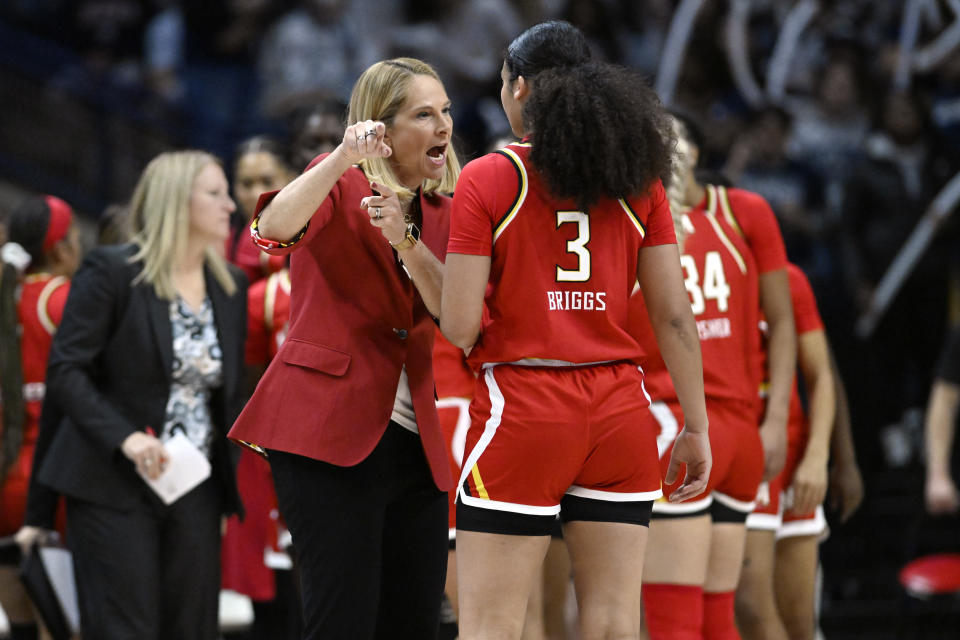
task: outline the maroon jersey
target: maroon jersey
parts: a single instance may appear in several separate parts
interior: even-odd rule
[[[469,360],[475,366],[485,363],[556,364],[584,364],[639,359],[641,349],[627,330],[628,299],[635,283],[639,248],[676,242],[668,205],[662,184],[658,181],[643,195],[599,201],[584,213],[572,201],[556,200],[529,160],[530,144],[518,143],[469,163],[461,173],[453,204],[448,252],[491,257],[490,288],[485,302],[489,312]]]

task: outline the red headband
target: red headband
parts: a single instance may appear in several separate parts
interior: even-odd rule
[[[50,217],[42,248],[44,252],[48,251],[54,247],[57,243],[64,239],[72,223],[73,216],[72,209],[68,203],[54,196],[46,195],[44,198],[50,210]]]

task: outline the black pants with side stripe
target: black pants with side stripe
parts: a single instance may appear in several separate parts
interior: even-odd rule
[[[300,573],[304,618],[304,638],[326,640],[399,638],[436,639],[447,561],[447,495],[435,486],[418,436],[392,421],[376,448],[366,459],[353,467],[341,467],[290,453],[268,452],[280,509],[291,533]]]

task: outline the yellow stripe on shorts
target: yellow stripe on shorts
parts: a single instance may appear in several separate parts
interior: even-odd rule
[[[471,472],[476,488],[478,495],[480,498],[489,500],[489,496],[485,488],[479,472],[478,465],[475,464],[472,469]]]

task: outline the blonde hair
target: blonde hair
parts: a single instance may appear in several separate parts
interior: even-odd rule
[[[133,235],[131,241],[138,246],[138,251],[130,258],[131,262],[143,261],[143,269],[134,280],[134,284],[145,282],[152,284],[157,296],[162,299],[172,300],[176,294],[172,276],[180,253],[187,245],[190,222],[190,199],[196,177],[209,164],[221,164],[214,156],[206,152],[189,150],[162,153],[150,161],[140,177],[129,206],[130,226]],[[205,264],[229,296],[238,290],[223,257],[216,247],[208,246],[205,251]]]
[[[670,176],[666,189],[666,195],[669,203],[678,245],[682,253],[686,235],[686,231],[682,222],[683,216],[692,209],[694,205],[686,201],[687,194],[686,190],[694,171],[694,167],[690,151],[690,145],[684,135],[683,125],[675,116],[672,120],[672,127],[675,138],[675,143],[673,147]]]
[[[427,75],[442,83],[436,72],[429,64],[415,58],[397,58],[378,62],[370,66],[356,81],[350,99],[348,120],[350,124],[365,120],[380,120],[388,127],[392,127],[395,116],[408,97],[411,82],[416,75]],[[401,201],[407,201],[413,198],[413,192],[398,180],[389,158],[366,158],[359,163],[367,176],[381,182],[397,193]],[[421,188],[424,193],[452,193],[460,171],[460,165],[452,146],[447,148],[444,175],[440,180],[426,180]]]

